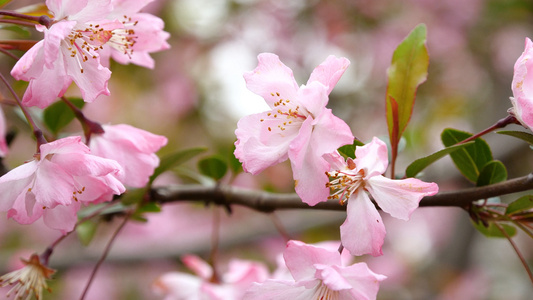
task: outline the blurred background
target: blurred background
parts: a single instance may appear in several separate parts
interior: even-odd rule
[[[244,115],[264,111],[267,107],[260,97],[247,90],[242,74],[255,68],[259,52],[274,52],[292,69],[299,84],[305,83],[313,69],[330,54],[347,57],[352,63],[331,94],[328,107],[349,124],[355,136],[366,143],[375,135],[388,140],[385,112],[386,71],[396,46],[419,22],[427,25],[430,62],[428,81],[420,87],[411,122],[405,133],[406,147],[400,155],[396,170],[401,173],[412,160],[441,149],[440,132],[449,127],[472,132],[483,130],[507,115],[514,63],[523,51],[525,38],[533,36],[533,2],[526,0],[405,0],[311,0],[156,0],[143,10],[164,18],[172,49],[152,55],[157,64],[154,70],[112,63],[111,94],[85,106],[86,115],[101,123],[125,123],[168,137],[170,143],[158,153],[162,155],[197,146],[210,148],[207,154],[218,154],[229,160],[232,153],[237,121]],[[533,290],[526,273],[506,239],[489,239],[474,230],[465,211],[457,208],[420,208],[407,223],[382,215],[388,232],[382,256],[375,258],[364,256],[357,259],[367,262],[371,269],[389,277],[381,283],[378,299],[530,299]],[[121,234],[92,287],[87,299],[163,299],[151,291],[151,283],[166,271],[186,271],[178,259],[185,253],[195,253],[206,258],[210,250],[214,209],[200,204],[166,204],[160,213],[149,215],[147,223],[130,222]],[[268,215],[235,206],[232,216],[222,212],[219,264],[222,270],[230,258],[262,260],[274,269],[276,253],[283,251],[285,243],[274,224],[279,219],[292,238],[310,242],[339,239],[338,227],[345,220],[345,213],[318,211],[283,211]],[[113,219],[101,223],[91,244],[85,248],[73,234],[59,246],[51,259],[51,267],[58,269],[52,295],[45,294],[45,299],[77,299],[88,279],[90,272],[118,223]],[[38,223],[23,227],[3,215],[0,219],[0,272],[5,273],[20,265],[17,258],[43,251],[59,234]],[[486,137],[495,158],[505,162],[511,178],[530,174],[533,164],[533,155],[526,143],[492,133]],[[257,177],[243,173],[228,175],[224,182],[243,187],[279,192],[294,192],[292,174],[288,162],[270,168]],[[10,169],[33,157],[34,143],[16,111],[4,105],[10,128],[17,133],[5,162]],[[453,166],[448,157],[425,170],[423,180],[437,182],[443,191],[471,186]],[[158,179],[157,185],[206,182],[197,173],[194,160]],[[514,239],[529,263],[533,266],[533,242],[520,232]],[[21,32],[5,31],[0,35],[3,39],[42,38],[41,34],[32,30]],[[7,74],[15,62],[5,56],[0,59],[1,71]],[[15,9],[38,1],[16,0],[5,9]],[[68,130],[72,135],[81,130],[75,121]],[[74,86],[66,95],[76,96],[80,91]],[[501,199],[510,202],[520,196],[515,194]],[[511,125],[509,130],[520,130],[519,126]],[[0,87],[2,94],[7,95],[7,89]]]

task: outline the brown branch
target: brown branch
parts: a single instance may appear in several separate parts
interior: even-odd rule
[[[161,203],[191,201],[196,201],[209,203],[213,203],[219,205],[239,205],[251,208],[258,211],[265,212],[271,212],[276,210],[299,209],[345,210],[345,206],[341,206],[337,200],[330,200],[318,204],[312,207],[302,202],[298,195],[285,193],[271,193],[228,186],[209,187],[198,185],[172,185],[170,186],[158,187],[151,189],[151,200]],[[445,206],[466,207],[473,201],[529,190],[533,188],[533,173],[528,175],[488,186],[468,188],[455,191],[441,192],[433,196],[427,196],[421,200],[420,206]]]

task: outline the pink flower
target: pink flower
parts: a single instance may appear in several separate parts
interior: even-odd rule
[[[329,94],[350,63],[347,59],[330,56],[314,70],[307,84],[299,88],[290,69],[282,63],[275,54],[263,53],[258,56],[259,64],[255,70],[244,75],[248,89],[261,96],[272,109],[269,111],[244,117],[238,123],[238,127],[235,132],[237,137],[235,155],[243,165],[245,171],[256,174],[268,167],[290,158],[297,192],[304,202],[313,205],[326,200],[329,192],[325,185],[327,179],[322,175],[330,169],[328,163],[322,158],[323,154],[333,152],[339,147],[353,142],[353,136],[346,123],[332,114],[331,110],[326,108]],[[309,189],[316,186],[323,188],[311,194]]]
[[[27,106],[37,106],[44,109],[64,93],[73,80],[81,91],[84,101],[93,102],[100,94],[109,95],[107,84],[111,74],[109,70],[101,65],[98,51],[113,35],[113,31],[123,27],[121,23],[117,21],[101,20],[113,9],[109,0],[80,1],[64,0],[47,0],[46,3],[49,9],[54,16],[54,23],[48,28],[41,25],[35,25],[38,31],[44,32],[44,38],[30,49],[15,65],[11,72],[12,76],[19,80],[29,81],[29,85],[23,97],[22,103]]]
[[[6,134],[7,128],[4,114],[2,109],[0,106],[0,157],[4,157],[8,152],[9,151],[8,146],[6,140]]]
[[[0,204],[0,211],[8,211],[7,215],[22,224],[31,224],[42,216],[46,225],[54,229],[60,230],[64,233],[72,230],[77,220],[76,214],[82,203],[87,204],[108,199],[110,195],[123,193],[125,188],[116,177],[122,170],[119,164],[115,161],[91,155],[89,148],[81,142],[81,137],[67,137],[40,146],[40,153],[36,154],[34,159],[12,170],[0,178],[0,193],[2,197]]]
[[[436,183],[428,183],[412,178],[401,180],[392,180],[381,175],[386,171],[388,165],[387,148],[384,142],[375,137],[372,141],[364,146],[356,148],[355,152],[356,160],[349,159],[345,161],[338,153],[325,155],[325,157],[330,163],[332,171],[328,175],[334,179],[327,185],[333,190],[337,190],[329,199],[340,199],[341,203],[347,203],[347,218],[340,228],[342,245],[355,256],[371,253],[374,257],[383,254],[381,249],[386,231],[379,213],[367,194],[366,191],[370,193],[374,200],[383,211],[398,219],[408,220],[412,212],[417,208],[420,201],[424,196],[434,195],[439,191]]]
[[[512,84],[513,97],[510,98],[513,106],[509,112],[525,127],[533,131],[533,50],[533,42],[528,38],[525,39],[525,50],[515,63]]]
[[[281,280],[268,280],[262,283],[257,283],[252,286],[243,297],[244,300],[250,299],[257,300],[265,299],[272,300],[280,300],[291,299],[295,300],[320,299],[376,299],[380,281],[384,280],[386,276],[372,272],[365,263],[358,263],[347,266],[342,265],[340,253],[336,250],[328,249],[306,244],[299,241],[289,241],[284,254],[285,262],[295,281]]]
[[[193,255],[188,255],[182,259],[185,265],[197,274],[197,276],[189,274],[177,272],[173,272],[165,274],[156,280],[154,284],[154,290],[161,295],[165,295],[165,300],[206,300],[210,299],[215,300],[240,300],[246,289],[254,282],[262,282],[267,278],[268,274],[267,268],[263,264],[255,262],[240,260],[232,260],[229,264],[229,270],[219,279],[215,277],[214,270],[207,263],[198,257]]]
[[[118,125],[102,125],[105,132],[101,134],[92,134],[89,143],[92,154],[117,161],[124,170],[123,176],[118,178],[127,186],[134,187],[142,187],[146,185],[155,168],[159,165],[159,158],[155,153],[167,143],[167,137],[156,135],[146,131],[124,124]]]
[[[113,31],[113,35],[104,48],[99,53],[104,64],[107,65],[110,57],[122,64],[133,63],[137,65],[149,68],[154,68],[154,60],[150,57],[150,53],[156,52],[170,48],[170,45],[165,41],[170,37],[169,33],[163,31],[164,23],[160,18],[146,13],[139,13],[139,11],[153,0],[112,0],[113,8],[112,12],[107,17],[107,19],[114,20],[119,20],[123,23],[124,27]]]

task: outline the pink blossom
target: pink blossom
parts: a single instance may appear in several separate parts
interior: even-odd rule
[[[325,185],[328,179],[321,175],[330,169],[328,163],[322,158],[323,154],[333,152],[339,147],[353,142],[353,136],[347,124],[332,114],[331,110],[326,108],[329,94],[350,63],[346,58],[337,58],[330,56],[313,71],[307,84],[298,87],[291,70],[281,62],[275,54],[263,53],[258,56],[259,64],[255,70],[244,75],[248,89],[263,97],[272,110],[244,117],[238,123],[235,155],[243,165],[245,171],[256,174],[268,167],[290,159],[296,184],[296,191],[305,203],[313,205],[326,200],[329,192]],[[312,193],[308,191],[314,186],[324,187]]]
[[[510,110],[510,113],[515,116],[518,121],[525,127],[533,131],[533,59],[532,61],[533,53],[533,42],[528,38],[525,39],[525,50],[515,63],[512,84],[513,97],[510,98],[513,106]]]
[[[170,37],[169,33],[163,31],[164,23],[161,19],[150,14],[138,12],[153,0],[112,0],[113,9],[107,17],[110,20],[119,20],[124,24],[123,28],[113,31],[113,35],[104,48],[99,53],[104,64],[107,65],[110,57],[122,64],[133,63],[137,65],[149,68],[154,68],[154,60],[150,57],[150,53],[156,52],[169,49],[170,45],[165,41]]]
[[[0,193],[2,197],[0,204],[0,211],[8,211],[7,216],[22,224],[31,224],[42,216],[46,225],[51,228],[60,230],[64,233],[72,230],[77,220],[76,212],[80,209],[81,203],[85,204],[99,202],[113,194],[120,194],[124,192],[125,188],[116,177],[122,170],[119,164],[112,160],[91,155],[89,148],[81,142],[81,137],[67,137],[40,146],[40,153],[36,154],[32,160],[12,170],[0,178]]]
[[[334,249],[327,249],[297,241],[289,241],[284,254],[285,262],[294,280],[282,280],[270,279],[262,283],[256,283],[248,290],[243,299],[262,300],[260,299],[277,300],[290,299],[294,300],[323,299],[376,299],[380,281],[385,280],[385,276],[372,272],[365,263],[358,263],[343,267],[340,253]]]
[[[196,273],[196,276],[190,274],[178,272],[173,272],[165,274],[156,280],[154,287],[155,292],[161,295],[165,295],[165,300],[240,300],[248,287],[254,282],[262,282],[267,278],[268,274],[267,268],[263,264],[255,262],[240,260],[232,260],[229,264],[229,270],[218,279],[211,266],[197,256],[189,255],[183,258],[184,264],[190,269]]]
[[[155,153],[167,143],[167,137],[156,135],[146,131],[124,124],[118,125],[102,125],[105,132],[101,134],[92,134],[89,143],[92,154],[117,161],[124,170],[123,175],[119,178],[126,186],[135,187],[142,187],[146,185],[155,168],[159,165],[159,158]]]
[[[65,0],[47,0],[46,4],[54,17],[54,23],[48,28],[41,25],[35,25],[38,31],[44,32],[44,38],[30,49],[15,65],[11,72],[12,76],[19,80],[29,81],[29,85],[23,97],[22,103],[27,106],[37,106],[43,109],[63,95],[73,80],[81,91],[84,101],[93,102],[100,94],[109,95],[107,84],[111,74],[109,70],[101,65],[97,50],[108,41],[112,35],[113,30],[123,27],[121,23],[117,21],[102,20],[112,9],[110,0],[81,1]]]
[[[0,157],[4,157],[8,152],[9,151],[8,146],[6,140],[7,127],[5,119],[4,113],[1,107],[0,108]]]
[[[342,244],[354,255],[372,254],[374,256],[382,255],[381,249],[386,231],[382,220],[376,208],[365,191],[369,192],[379,207],[385,212],[398,219],[408,220],[412,212],[417,208],[420,201],[424,196],[434,195],[439,191],[436,183],[427,183],[417,179],[411,178],[400,180],[392,180],[381,175],[386,171],[388,165],[387,148],[384,142],[375,137],[372,141],[364,146],[356,148],[355,153],[356,159],[350,159],[346,161],[337,153],[325,155],[325,157],[330,163],[332,171],[328,175],[334,179],[327,185],[335,191],[330,198],[339,199],[341,203],[347,203],[347,218],[340,228]]]

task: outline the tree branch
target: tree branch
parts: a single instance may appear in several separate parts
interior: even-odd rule
[[[170,186],[158,187],[151,189],[151,200],[161,203],[182,202],[196,201],[221,205],[239,205],[251,208],[258,211],[265,212],[271,212],[276,210],[295,209],[345,210],[345,206],[341,206],[337,200],[330,200],[318,204],[312,207],[302,202],[298,195],[285,193],[271,193],[222,185],[210,187],[198,185],[172,185]],[[468,188],[455,191],[441,192],[433,196],[424,197],[420,202],[420,206],[446,206],[465,207],[474,201],[533,189],[533,173],[528,175],[488,186]]]

